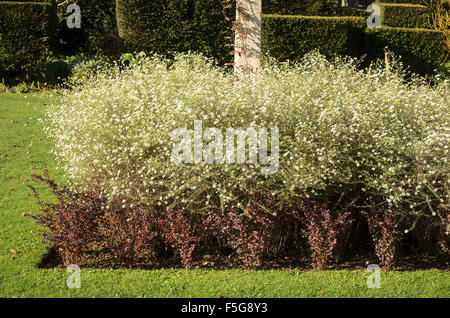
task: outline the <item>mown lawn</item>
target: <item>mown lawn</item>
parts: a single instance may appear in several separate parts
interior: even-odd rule
[[[369,289],[366,285],[367,278],[370,274],[364,271],[326,271],[320,272],[284,271],[254,271],[232,270],[221,271],[205,270],[117,270],[81,269],[81,289],[70,289],[66,287],[66,279],[70,274],[63,269],[39,269],[38,265],[48,249],[42,242],[38,234],[39,229],[32,219],[22,215],[26,213],[38,213],[38,208],[26,185],[33,173],[42,173],[46,168],[59,182],[64,180],[62,173],[57,173],[54,157],[50,154],[51,142],[45,138],[39,119],[46,104],[58,102],[56,98],[47,93],[22,95],[0,94],[0,293],[0,297],[215,297],[219,296],[230,297],[450,297],[450,273],[437,271],[394,272],[381,273],[381,289]],[[17,254],[12,253],[11,249],[16,250]]]

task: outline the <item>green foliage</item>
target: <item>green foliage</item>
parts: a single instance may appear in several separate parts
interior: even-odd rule
[[[367,17],[370,15],[369,14],[366,10],[362,8],[350,7],[339,7],[339,9],[335,12],[334,16],[354,16]]]
[[[302,15],[325,16],[334,15],[338,10],[338,2],[334,0],[265,0],[263,3],[263,13],[268,14],[277,14],[298,15]]]
[[[383,57],[386,46],[396,55],[401,57],[404,64],[409,66],[411,71],[423,74],[430,73],[444,61],[448,53],[444,43],[444,38],[442,33],[426,29],[399,28],[385,27],[373,29],[366,29],[365,19],[361,17],[313,17],[297,16],[263,15],[263,35],[262,46],[265,53],[281,60],[288,60],[298,61],[311,50],[316,49],[327,56],[332,56],[336,54],[358,57],[365,55],[367,63]]]
[[[92,55],[107,55],[118,56],[120,49],[120,44],[117,33],[115,14],[115,0],[80,0],[71,2],[58,8],[58,25],[57,29],[59,42],[57,48],[60,53],[68,54],[81,53]],[[66,13],[67,6],[73,3],[79,4],[81,11],[81,29],[74,28],[72,29],[67,28],[66,19],[70,15]]]
[[[312,16],[263,15],[263,23],[262,44],[264,52],[282,60],[300,60],[304,55],[312,50],[317,49],[326,56],[341,55],[361,56],[366,54],[370,61],[382,56],[386,45],[397,54],[405,58],[404,62],[412,67],[413,71],[421,73],[429,72],[434,68],[429,65],[439,65],[442,60],[442,45],[434,39],[441,36],[435,34],[431,35],[418,30],[405,41],[404,46],[398,46],[396,42],[383,39],[373,39],[372,32],[365,33],[365,11],[352,8],[338,8],[334,11],[333,1],[320,1],[313,4],[309,1],[266,1],[263,6],[264,12],[278,12],[288,14],[301,12]],[[222,2],[218,0],[192,1],[173,0],[169,1],[153,1],[151,5],[145,0],[117,0],[119,32],[125,43],[128,52],[154,52],[166,55],[177,52],[200,52],[215,59],[221,65],[232,61],[232,40],[231,23],[226,21],[225,16],[234,19],[234,8],[230,8],[224,15]],[[423,26],[428,22],[425,7],[416,5],[385,5],[385,24],[399,23],[410,26],[419,25]],[[354,17],[316,17],[320,15],[332,14],[336,15],[345,14],[354,15]],[[400,29],[392,32],[396,34],[410,34]],[[425,41],[429,41],[424,49]],[[424,56],[427,64],[423,64]]]
[[[131,52],[146,51],[165,55],[177,52],[197,51],[214,58],[221,64],[231,62],[229,53],[233,49],[226,45],[233,43],[231,39],[226,39],[232,37],[231,22],[226,20],[226,16],[234,20],[234,11],[232,7],[225,11],[222,2],[218,0],[192,1],[176,0],[160,0],[149,2],[145,0],[117,0],[117,21],[119,33],[125,44],[125,49]]]
[[[356,7],[340,7],[340,0],[264,0],[263,5],[263,13],[266,14],[294,15],[315,16],[366,16],[366,11]]]
[[[14,2],[0,2],[0,78],[4,78],[6,82],[16,83],[20,80],[24,79],[28,80],[39,79],[44,75],[46,59],[50,48],[53,43],[53,33],[55,25],[54,14],[55,7],[52,3]]]
[[[442,74],[444,76],[450,77],[450,62],[446,62],[448,63],[445,63],[441,65],[440,64],[439,70],[440,74]]]
[[[93,57],[79,54],[70,56],[52,55],[47,59],[45,75],[45,83],[49,85],[68,85],[73,88],[79,85],[78,83],[84,82],[89,78],[95,75],[98,68],[108,68],[111,58],[104,56],[97,56]]]
[[[402,62],[411,67],[410,71],[421,73],[430,73],[442,63],[444,62],[448,54],[444,41],[444,37],[442,33],[433,30],[423,29],[394,28],[388,27],[383,27],[376,29],[367,29],[365,33],[365,49],[370,60],[378,58],[383,58],[384,54],[384,49],[387,47],[398,56],[401,56]]]
[[[424,6],[415,4],[396,4],[378,3],[381,9],[382,25],[386,26],[408,28],[429,28],[429,14],[428,9]]]
[[[345,55],[352,54],[357,55],[359,52],[358,46],[360,45],[365,24],[364,18],[354,17],[315,17],[293,16],[265,15],[263,18],[263,51],[280,60],[300,60],[304,55],[312,50],[317,49],[323,54],[330,56],[337,54]]]
[[[304,13],[312,1],[308,0],[300,0],[302,1],[294,0],[266,0],[263,4],[263,13],[268,14],[300,14]]]
[[[110,63],[107,58],[101,57],[95,57],[77,56],[72,58],[68,64],[68,68],[70,72],[70,77],[66,84],[73,88],[77,87],[84,84],[90,79],[94,77],[100,72],[105,73],[105,69],[108,69]]]
[[[231,22],[226,20],[226,17],[233,19],[235,14],[233,6],[224,11],[222,2],[218,0],[190,1],[173,0],[169,1],[153,1],[151,5],[142,0],[117,0],[117,17],[120,37],[124,40],[126,49],[130,52],[144,51],[162,54],[191,51],[200,52],[215,59],[221,65],[232,61],[232,39]],[[354,24],[363,24],[362,20],[347,18],[329,20],[333,26],[328,26],[326,20],[310,20],[306,18],[304,28],[312,36],[308,37],[312,42],[303,41],[295,44],[302,37],[292,37],[287,30],[289,26],[284,30],[281,24],[289,20],[284,20],[276,22],[294,50],[289,52],[290,47],[274,48],[286,54],[301,57],[319,44],[327,49],[325,53],[344,53],[348,51],[342,48],[346,39],[355,30],[349,30],[346,35],[341,26],[349,21]],[[339,12],[333,9],[335,1],[324,1],[316,2],[310,1],[300,2],[296,1],[286,2],[268,1],[263,4],[264,12],[281,12],[285,13],[300,12],[311,15],[328,15]],[[271,47],[277,40],[270,36],[273,29],[270,19],[265,16],[264,21],[265,33],[263,42],[268,41],[265,47]],[[324,28],[327,35],[332,35],[333,39],[337,39],[339,43],[333,43],[324,36]],[[351,14],[358,15],[363,15],[357,10]],[[350,49],[354,52],[357,48],[352,44]],[[296,50],[298,46],[305,48],[300,51]],[[320,31],[313,30],[318,26]],[[316,34],[320,38],[315,38]]]
[[[72,2],[79,5],[82,11],[82,27],[88,28],[94,28],[100,25],[107,19],[114,19],[115,15],[115,0],[77,0]]]
[[[60,83],[61,81],[62,80],[67,78],[70,74],[70,68],[68,64],[65,60],[61,59],[57,59],[52,57],[51,58],[47,60],[47,62],[45,74],[45,82],[50,85],[54,85]]]
[[[192,51],[200,52],[215,59],[221,65],[232,62],[233,57],[231,53],[233,49],[230,45],[233,45],[232,32],[232,22],[226,20],[227,17],[234,20],[235,14],[235,8],[233,7],[224,10],[221,1],[215,0],[204,0],[200,1],[195,1],[194,12],[194,24],[195,32]]]
[[[423,4],[423,0],[386,0],[378,1],[378,0],[374,2],[386,3],[409,4]]]
[[[189,47],[189,39],[191,38],[192,26],[186,19],[187,6],[186,1],[178,0],[158,0],[150,2],[146,0],[117,0],[117,23],[120,37],[123,39],[126,49],[130,51],[144,51],[165,54],[171,52],[178,52],[187,50]]]
[[[146,56],[146,53],[145,52],[141,52],[137,54],[126,53],[121,55],[120,60],[124,65],[129,66],[130,64],[133,65],[137,65],[142,62],[143,58],[144,60]]]

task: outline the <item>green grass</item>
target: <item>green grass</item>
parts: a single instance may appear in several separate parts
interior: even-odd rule
[[[232,270],[221,271],[207,270],[117,270],[81,269],[81,289],[68,289],[65,283],[69,273],[62,269],[39,269],[38,265],[48,248],[42,243],[37,233],[39,229],[32,219],[21,215],[27,212],[38,213],[38,207],[26,186],[25,179],[31,180],[30,175],[48,169],[53,177],[60,181],[64,180],[63,174],[56,171],[54,157],[50,154],[51,142],[45,138],[42,128],[42,123],[38,121],[46,104],[56,102],[56,98],[46,93],[23,95],[0,94],[0,293],[0,297],[198,297],[214,297],[218,296],[231,297],[450,297],[450,272],[436,271],[390,272],[381,274],[381,289],[367,289],[366,282],[369,273],[362,271],[325,271],[321,272],[283,271],[254,271]],[[10,248],[18,251],[17,255],[12,254]]]

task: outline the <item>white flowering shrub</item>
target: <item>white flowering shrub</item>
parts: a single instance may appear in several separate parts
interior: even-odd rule
[[[76,59],[70,63],[71,71],[71,75],[67,83],[69,87],[73,88],[80,87],[89,82],[89,79],[95,77],[100,73],[104,73],[108,71],[118,71],[117,67],[110,68],[111,64],[107,60],[103,58],[87,58],[81,57]]]
[[[252,193],[270,193],[285,205],[304,197],[331,203],[331,207],[358,208],[369,201],[403,207],[410,214],[442,214],[448,206],[450,114],[450,82],[444,79],[432,87],[418,78],[406,84],[398,72],[378,67],[359,71],[354,61],[341,59],[331,63],[316,53],[307,56],[302,63],[292,65],[267,62],[258,75],[238,79],[198,55],[178,55],[173,63],[158,57],[145,58],[138,64],[121,71],[115,66],[88,78],[81,88],[66,92],[62,103],[51,107],[48,112],[49,126],[47,131],[55,141],[55,151],[63,168],[76,183],[89,187],[98,186],[107,197],[124,196],[156,207],[167,208],[180,207],[201,213],[211,206],[222,208],[229,206],[241,208],[248,204]],[[279,127],[279,170],[270,176],[261,174],[259,164],[196,163],[176,164],[170,160],[173,143],[170,133],[178,128],[193,129],[195,120],[201,120],[204,128]]]

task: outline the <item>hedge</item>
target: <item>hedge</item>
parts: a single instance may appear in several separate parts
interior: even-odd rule
[[[62,53],[71,55],[82,52],[91,55],[105,54],[110,55],[119,54],[119,44],[115,41],[118,40],[115,13],[115,0],[79,0],[70,2],[65,5],[58,8],[58,38],[61,40],[57,49]],[[66,9],[71,3],[75,3],[79,5],[81,10],[81,29],[75,28],[71,29],[67,27],[66,20],[68,16]]]
[[[428,73],[444,62],[449,53],[444,43],[444,37],[442,33],[433,30],[423,29],[401,28],[382,27],[377,29],[367,29],[365,32],[365,49],[368,55],[369,59],[381,58],[384,54],[384,48],[387,47],[397,55],[401,56],[403,62],[411,67],[411,71],[422,73]]]
[[[263,30],[262,34],[263,52],[281,60],[299,60],[306,53],[317,48],[323,55],[330,56],[337,54],[346,55],[359,55],[360,52],[358,46],[363,41],[362,37],[365,26],[365,19],[357,17],[315,17],[295,16],[265,15],[263,18]]]
[[[347,6],[349,7],[340,7],[340,0],[263,0],[263,13],[266,14],[293,15],[320,16],[366,16],[365,10],[355,7]],[[364,6],[363,1],[360,1]]]
[[[370,15],[369,14],[365,9],[353,7],[339,7],[339,11],[338,9],[334,16],[354,16],[367,17]]]
[[[16,82],[24,79],[31,80],[40,78],[45,70],[45,63],[50,48],[53,43],[55,26],[55,7],[53,3],[30,2],[0,2],[0,78],[8,82]]]
[[[119,33],[123,40],[127,51],[143,51],[161,53],[195,51],[214,58],[221,64],[232,61],[231,48],[226,44],[232,44],[231,33],[231,23],[225,20],[220,0],[155,0],[150,3],[145,0],[121,0],[95,1],[81,0],[77,2],[82,7],[82,29],[68,29],[65,25],[65,20],[60,21],[59,36],[71,53],[88,42],[82,42],[93,37],[102,40],[113,39],[113,30],[100,30],[99,24],[114,18],[114,2],[117,1],[117,20]],[[439,33],[425,30],[386,28],[365,31],[365,17],[322,17],[263,15],[263,51],[282,60],[298,60],[307,52],[316,48],[325,55],[343,54],[355,56],[368,55],[368,60],[382,56],[385,46],[389,46],[396,54],[402,55],[405,63],[410,64],[415,72],[424,72],[433,68],[445,59],[446,52]],[[53,7],[51,3],[0,2],[0,32],[2,39],[0,46],[0,77],[11,80],[36,78],[43,70],[54,28]],[[385,11],[385,21],[396,19],[408,20],[411,15],[393,11]],[[276,5],[279,1],[268,1],[264,3],[266,9]],[[292,8],[296,8],[293,1],[283,1],[285,8],[292,2]],[[235,10],[231,8],[227,14],[233,19]],[[308,1],[294,1],[299,5]],[[398,8],[384,4],[383,7]],[[116,45],[112,40],[112,46]]]
[[[226,21],[224,16],[222,1],[218,0],[204,0],[200,1],[190,0],[156,0],[150,3],[144,0],[117,0],[117,23],[120,37],[123,39],[126,51],[144,51],[160,53],[193,51],[202,52],[211,57],[221,64],[232,61],[232,55],[228,54],[233,50],[228,46],[234,42],[225,38],[231,36],[231,23]],[[313,15],[347,14],[357,16],[365,15],[364,11],[348,7],[344,12],[337,7],[337,0],[323,0],[319,1],[311,0],[265,0],[263,4],[263,13],[301,13]],[[230,9],[227,14],[232,20],[235,14],[234,9]]]
[[[223,8],[221,1],[213,0],[204,0],[200,1],[190,0],[195,3],[194,10],[193,30],[194,36],[191,48],[194,51],[201,52],[215,59],[220,64],[232,62],[233,56],[231,53],[233,48],[229,46],[235,42],[231,39],[233,34],[231,30],[232,26],[232,22],[225,19]],[[224,13],[229,17],[234,18],[235,16],[235,8],[233,7]]]
[[[232,36],[231,23],[226,21],[221,0],[188,1],[184,0],[155,0],[150,3],[145,0],[117,0],[117,22],[119,34],[123,41],[126,51],[144,51],[165,54],[172,52],[198,51],[216,59],[221,64],[232,61],[231,54],[232,48],[226,45],[234,42],[230,39],[225,39]],[[230,18],[234,19],[234,11],[232,7],[227,14]]]
[[[170,51],[185,51],[189,46],[186,40],[191,36],[191,24],[186,22],[187,2],[182,0],[156,0],[152,1],[142,0],[117,0],[116,3],[118,32],[125,44],[125,48],[129,50],[140,50],[151,51],[155,53],[166,53]]]
[[[263,13],[266,14],[296,15],[304,15],[323,16],[327,16],[334,15],[339,9],[337,0],[263,0]]]
[[[281,60],[299,60],[306,53],[316,48],[326,56],[338,55],[349,55],[357,57],[367,55],[369,61],[383,56],[385,47],[389,46],[394,53],[402,56],[405,63],[411,65],[413,72],[427,73],[445,59],[445,52],[440,33],[422,29],[408,29],[386,28],[373,32],[365,32],[366,25],[364,17],[325,17],[269,15],[263,14],[262,50],[264,54],[268,54]],[[117,0],[117,7],[119,32],[125,43],[128,51],[142,51],[161,53],[195,51],[214,58],[221,64],[232,61],[231,48],[225,45],[233,43],[225,36],[231,36],[230,23],[225,22],[220,1],[212,0],[198,2],[178,0],[163,1],[157,0],[150,5],[144,0]],[[231,18],[235,15],[232,8],[228,13]]]
[[[366,55],[366,63],[384,57],[384,51],[387,47],[398,56],[402,56],[402,61],[409,66],[411,71],[423,74],[431,72],[444,61],[448,53],[444,44],[442,33],[436,31],[425,29],[399,28],[385,27],[374,29],[365,29],[365,19],[356,17],[315,17],[295,16],[263,15],[263,52],[281,60],[290,60],[297,61],[301,59],[305,53],[317,48],[323,55],[332,56],[336,54],[358,57]]]
[[[381,9],[382,25],[386,26],[408,28],[429,28],[429,15],[428,8],[424,6],[415,4],[398,4],[378,3]]]
[[[374,2],[381,3],[385,3],[408,4],[423,4],[423,0],[384,0],[380,1],[378,0]]]

